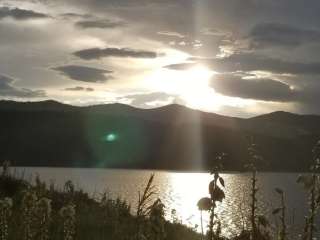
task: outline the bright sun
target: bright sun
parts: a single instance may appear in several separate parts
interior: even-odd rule
[[[186,97],[190,96],[191,97],[199,91],[201,91],[208,88],[209,87],[210,79],[213,74],[213,72],[209,70],[205,67],[200,65],[194,67],[187,70],[181,72],[180,74],[183,79],[182,81],[183,81],[182,85],[180,87],[181,92],[180,93]]]
[[[216,72],[210,70],[206,67],[202,65],[198,65],[191,68],[181,71],[166,69],[161,69],[157,71],[153,72],[151,77],[153,88],[157,89],[157,91],[162,91],[173,94],[179,95],[185,102],[187,106],[196,108],[211,109],[213,108],[212,102],[214,102],[215,95],[215,91],[210,87],[210,79]]]

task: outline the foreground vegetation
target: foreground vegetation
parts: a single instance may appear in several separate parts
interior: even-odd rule
[[[284,190],[275,187],[275,192],[278,193],[280,200],[280,206],[271,210],[273,215],[280,220],[280,224],[274,231],[265,215],[258,214],[258,200],[257,173],[258,167],[265,163],[263,158],[259,153],[259,149],[251,137],[248,142],[248,160],[245,164],[246,169],[251,172],[250,199],[250,203],[248,203],[250,209],[250,213],[245,220],[250,224],[248,229],[243,228],[239,235],[233,238],[236,240],[243,240],[247,239],[256,240],[267,240],[276,239],[281,240],[292,239],[313,240],[318,239],[316,235],[320,236],[317,229],[317,219],[320,207],[320,141],[317,142],[312,151],[313,157],[311,162],[310,173],[305,175],[300,175],[297,180],[297,183],[302,184],[308,193],[309,197],[308,204],[309,215],[304,218],[305,226],[299,233],[289,233],[286,215],[287,211],[286,209],[285,194]],[[218,216],[215,211],[218,202],[222,202],[225,197],[224,188],[225,187],[224,180],[219,174],[222,165],[218,163],[211,173],[214,179],[209,184],[209,196],[202,198],[198,201],[198,206],[200,211],[209,211],[210,217],[207,234],[207,239],[212,240],[220,240],[225,238],[221,236],[221,219],[224,216]],[[223,162],[223,158],[228,156],[225,154],[221,154],[216,159],[215,163]],[[202,220],[202,213],[201,215],[201,224],[202,234],[204,236]]]
[[[36,183],[32,186],[26,180],[14,178],[5,169],[0,179],[0,240],[71,240],[75,239],[80,240],[88,239],[93,240],[108,239],[121,240],[164,239],[173,240],[177,239],[194,240],[200,239],[200,235],[193,230],[185,226],[178,222],[170,222],[165,220],[164,215],[164,206],[159,199],[152,202],[150,197],[154,197],[155,192],[152,183],[153,175],[149,180],[144,192],[139,194],[139,204],[136,210],[136,214],[132,214],[130,207],[126,202],[120,199],[110,199],[107,194],[103,194],[100,200],[96,200],[89,197],[88,194],[80,190],[75,190],[74,186],[71,181],[66,182],[63,190],[58,190],[51,184],[48,188],[45,183],[36,178]]]
[[[33,185],[22,179],[16,178],[9,173],[9,163],[5,161],[0,179],[0,240],[71,240],[75,239],[82,240],[86,239],[95,240],[103,239],[122,240],[173,240],[177,239],[186,240],[227,240],[221,234],[221,220],[224,216],[218,216],[216,212],[216,204],[225,198],[224,190],[225,186],[224,180],[219,173],[221,167],[218,163],[212,170],[213,179],[209,184],[208,196],[199,200],[198,205],[201,215],[201,235],[191,228],[181,224],[178,220],[174,219],[170,222],[165,219],[165,207],[160,199],[156,199],[156,192],[153,183],[153,174],[149,179],[143,192],[139,192],[137,209],[131,209],[130,205],[123,200],[110,198],[107,194],[103,194],[99,200],[91,198],[87,193],[76,189],[71,181],[66,182],[62,190],[58,189],[52,184],[48,186],[37,177]],[[285,192],[281,189],[275,187],[275,191],[279,194],[280,206],[272,210],[273,214],[278,217],[281,223],[275,234],[271,232],[269,223],[265,216],[258,214],[257,185],[257,168],[264,160],[259,154],[258,146],[251,140],[248,146],[248,161],[245,166],[251,173],[251,202],[248,203],[251,210],[247,219],[249,224],[247,229],[241,229],[240,234],[231,240],[243,240],[247,239],[262,240],[277,239],[281,240],[290,239],[286,219],[286,213]],[[313,149],[313,161],[310,169],[311,174],[299,177],[298,182],[303,184],[309,194],[309,214],[305,219],[305,227],[301,231],[300,238],[304,240],[315,240],[316,226],[316,218],[320,205],[320,141]],[[208,211],[210,215],[208,226],[202,226],[202,211]],[[223,153],[216,158],[216,163],[222,162],[227,155]]]

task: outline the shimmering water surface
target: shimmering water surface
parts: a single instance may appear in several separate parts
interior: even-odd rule
[[[131,205],[133,209],[136,205],[138,196],[138,192],[143,190],[151,173],[155,173],[155,179],[154,183],[158,191],[158,196],[166,206],[166,215],[169,220],[173,218],[171,211],[175,208],[177,217],[185,224],[192,226],[198,225],[198,231],[200,224],[200,214],[197,208],[197,201],[202,197],[208,196],[208,184],[212,177],[207,173],[193,173],[143,170],[124,170],[102,169],[57,168],[38,168],[20,167],[16,169],[16,174],[23,175],[26,180],[33,181],[36,174],[39,174],[41,179],[47,182],[54,181],[56,185],[62,188],[65,181],[72,180],[75,184],[77,188],[80,188],[89,193],[94,197],[99,198],[102,192],[107,191],[113,197],[120,197],[128,201]],[[279,205],[279,196],[274,190],[275,186],[285,190],[288,212],[288,220],[293,232],[299,233],[303,222],[303,218],[307,213],[306,209],[307,199],[306,194],[302,187],[296,184],[298,174],[292,173],[260,173],[258,179],[260,206],[261,212],[267,215],[276,229],[277,221],[270,211]],[[218,213],[221,218],[224,235],[233,235],[246,224],[246,219],[249,213],[250,195],[249,191],[250,181],[250,175],[245,173],[225,173],[221,175],[225,180],[225,188],[226,198],[218,207]],[[208,219],[208,214],[204,213],[205,223]]]

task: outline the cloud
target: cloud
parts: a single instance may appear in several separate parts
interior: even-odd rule
[[[90,92],[94,91],[94,89],[89,87],[85,87],[78,86],[74,87],[66,88],[63,90],[70,91],[85,91]]]
[[[95,68],[76,65],[65,65],[67,66],[62,66],[53,68],[51,69],[57,71],[61,74],[73,80],[81,81],[86,82],[96,82],[94,83],[104,82],[113,78],[110,74],[114,71],[112,71]]]
[[[31,19],[48,18],[49,16],[49,15],[42,13],[36,12],[31,10],[27,10],[18,8],[0,7],[0,19],[10,17],[16,20],[26,20]]]
[[[98,11],[102,11],[102,12],[109,9],[110,8],[128,8],[132,7],[133,8],[137,7],[142,8],[156,5],[162,5],[175,4],[170,0],[138,0],[134,1],[128,0],[110,0],[106,1],[104,0],[84,1],[75,0],[71,1],[72,0],[68,1],[74,4],[77,4],[78,7],[82,5],[82,6],[86,6],[93,10]],[[64,0],[60,1],[64,3]]]
[[[160,31],[158,32],[157,33],[157,34],[162,35],[168,36],[171,37],[182,38],[186,37],[184,35],[177,32],[171,31]]]
[[[229,74],[218,74],[213,77],[211,82],[211,86],[218,92],[224,95],[243,98],[267,101],[284,102],[288,102],[297,101],[299,92],[295,90],[287,84],[282,82],[271,79],[259,78],[250,78],[246,79],[239,75]]]
[[[308,105],[318,106],[320,84],[310,85],[310,82],[320,80],[320,64],[319,56],[320,44],[316,44],[320,29],[319,0],[309,0],[307,8],[305,1],[297,0],[258,0],[228,0],[195,1],[191,0],[107,0],[16,0],[0,0],[0,5],[8,7],[0,7],[0,71],[9,75],[23,76],[23,86],[31,89],[36,88],[47,89],[48,95],[52,91],[59,100],[77,102],[72,93],[83,94],[81,102],[93,101],[90,92],[67,92],[66,88],[72,88],[76,86],[90,87],[94,84],[69,81],[70,76],[62,71],[45,71],[46,66],[57,67],[67,65],[81,65],[99,69],[115,70],[118,81],[114,81],[114,93],[110,94],[110,99],[127,94],[134,89],[143,89],[147,92],[152,91],[157,92],[161,89],[151,89],[149,84],[135,80],[147,78],[145,70],[152,71],[158,69],[165,61],[157,61],[147,66],[138,61],[131,62],[132,69],[120,63],[126,57],[142,57],[137,52],[141,51],[152,53],[142,56],[152,59],[159,56],[158,52],[166,52],[172,63],[183,62],[170,68],[183,70],[199,64],[221,73],[264,71],[275,73],[258,73],[271,80],[282,79],[306,94],[298,100]],[[54,21],[27,22],[17,20],[21,14],[14,14],[15,9],[40,13],[37,18],[54,16]],[[298,103],[256,101],[257,109],[263,104],[269,104],[269,111],[278,106],[290,105],[295,107]],[[111,26],[108,21],[124,21],[129,27],[103,28]],[[192,59],[185,61],[179,60],[188,55],[208,57],[205,59]],[[110,79],[113,73],[100,73],[99,81]],[[113,68],[103,67],[99,59],[105,60]],[[69,58],[67,54],[84,49],[76,53],[81,56]],[[248,109],[247,104],[237,104],[238,109]],[[90,65],[83,64],[83,59],[93,59]],[[81,81],[91,79],[76,75]],[[11,85],[15,87],[20,86],[20,81]],[[168,98],[157,96],[165,102]],[[30,15],[24,19],[34,19]],[[61,63],[53,66],[52,63]],[[291,73],[283,76],[282,73]],[[88,80],[94,82],[98,80]],[[293,40],[292,35],[296,36]]]
[[[123,100],[128,101],[130,101],[130,104],[137,107],[152,107],[165,104],[169,104],[175,102],[182,102],[182,101],[177,95],[169,94],[162,92],[149,92],[151,93],[146,93],[132,94],[121,97],[118,98],[119,101]]]
[[[92,15],[90,14],[77,13],[71,12],[67,12],[59,15],[64,18],[82,18],[86,19],[92,17]]]
[[[320,41],[320,30],[305,29],[296,27],[291,25],[279,23],[259,23],[253,27],[249,34],[248,38],[250,39],[252,47],[257,48],[261,47],[278,46],[291,47],[295,47],[299,46],[303,44],[316,43]]]
[[[320,74],[320,62],[296,62],[285,60],[264,56],[252,54],[239,54],[231,55],[230,57],[226,58],[219,59],[216,63],[222,67],[227,69],[229,68],[233,71],[257,71],[255,70],[269,71],[274,73],[287,74]]]
[[[19,88],[15,87],[12,85],[15,81],[16,80],[12,78],[4,75],[0,75],[0,96],[9,97],[13,97],[30,98],[34,98],[45,97],[46,95],[45,91],[41,90],[33,90],[25,88]]]
[[[226,30],[214,28],[205,28],[200,31],[203,35],[205,35],[219,37],[230,39],[228,38],[232,37],[232,32]]]
[[[164,68],[165,68],[173,70],[179,70],[177,71],[182,70],[180,71],[186,70],[193,67],[197,65],[199,63],[192,62],[188,62],[186,63],[182,63],[172,64],[164,66]]]
[[[120,27],[124,26],[125,24],[124,22],[107,20],[108,19],[103,19],[105,20],[89,20],[79,21],[75,23],[76,26],[82,28],[86,29],[91,28],[97,28],[104,29]]]
[[[105,49],[99,48],[91,48],[89,49],[85,49],[72,53],[76,56],[86,60],[97,59],[103,58],[106,57],[116,57],[129,58],[127,57],[134,58],[155,58],[159,55],[155,52],[142,50],[138,50],[127,48],[103,48]]]
[[[205,59],[201,58],[191,58],[192,62],[185,63],[175,64],[164,66],[166,68],[176,70],[184,70],[189,68],[198,64],[203,64],[215,71],[220,72],[230,72],[241,71],[245,72],[250,71],[266,71],[274,73],[285,74],[297,74],[316,75],[320,74],[320,62],[294,62],[255,54],[251,53],[243,53],[239,54],[235,54],[228,57],[222,58],[209,58]]]

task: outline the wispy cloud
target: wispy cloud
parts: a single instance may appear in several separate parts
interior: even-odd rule
[[[285,74],[305,74],[316,75],[320,74],[320,62],[298,62],[279,59],[266,56],[249,53],[243,53],[239,54],[234,54],[228,57],[222,58],[211,58],[207,59],[201,58],[190,58],[193,62],[173,64],[165,66],[165,68],[177,70],[184,70],[189,68],[200,63],[204,64],[208,67],[214,70],[219,72],[252,71],[266,71],[274,73]]]
[[[66,88],[63,90],[70,91],[83,91],[90,92],[94,91],[94,88],[89,87],[85,87],[78,86],[74,87]]]
[[[125,102],[129,101],[131,105],[138,107],[154,107],[154,105],[160,104],[160,105],[173,103],[174,102],[182,102],[182,100],[176,95],[170,94],[163,92],[151,92],[147,93],[143,93],[131,94],[123,96],[118,98],[119,101],[125,101]]]
[[[31,10],[22,9],[18,8],[0,7],[0,19],[7,18],[9,17],[14,19],[17,20],[40,19],[38,18],[49,18],[50,16],[46,14],[38,12]]]
[[[20,88],[13,86],[13,84],[15,81],[16,80],[8,76],[0,74],[0,96],[9,97],[29,98],[41,98],[46,96],[46,95],[45,91],[41,90],[33,90],[26,88]]]
[[[166,36],[179,38],[183,38],[186,37],[182,34],[177,32],[171,31],[161,31],[157,32],[157,34]]]
[[[122,27],[126,25],[125,22],[115,21],[110,20],[106,19],[101,19],[103,20],[87,20],[79,21],[75,23],[76,26],[85,29],[94,28],[103,29],[107,29],[111,28]]]

